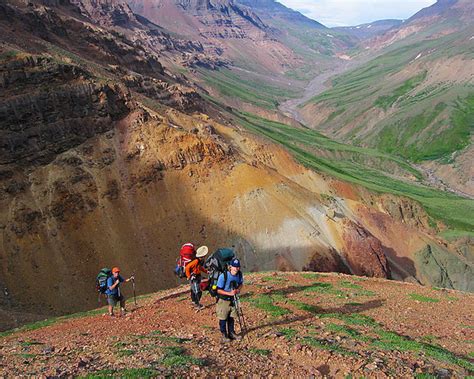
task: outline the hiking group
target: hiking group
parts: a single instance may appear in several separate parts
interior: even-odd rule
[[[200,302],[203,291],[207,290],[211,296],[216,298],[216,314],[219,324],[219,329],[222,335],[222,342],[229,342],[232,340],[239,340],[243,337],[235,332],[235,320],[239,319],[241,332],[245,332],[245,322],[240,307],[239,293],[243,285],[243,276],[240,270],[241,269],[240,260],[236,258],[233,250],[228,248],[222,248],[218,249],[210,256],[206,259],[209,251],[207,246],[201,246],[196,250],[194,244],[188,242],[182,246],[178,260],[175,269],[175,273],[178,277],[182,278],[186,277],[190,284],[191,301],[198,312],[205,307]],[[203,280],[202,273],[208,274],[208,278]]]
[[[216,299],[216,315],[220,331],[222,335],[221,342],[227,342],[234,340],[240,340],[246,331],[246,325],[240,305],[239,295],[244,282],[240,262],[231,248],[220,248],[208,257],[209,250],[207,246],[202,246],[196,249],[194,243],[185,243],[181,248],[174,272],[180,278],[186,278],[190,284],[190,292],[192,305],[198,312],[205,307],[201,304],[202,291],[208,291],[210,295]],[[125,298],[120,289],[121,283],[132,281],[135,297],[135,279],[133,275],[127,279],[122,278],[119,267],[115,267],[111,270],[104,268],[99,273],[96,280],[96,284],[99,295],[99,303],[101,295],[106,295],[109,315],[114,317],[114,307],[119,303],[121,316],[126,315]],[[236,318],[239,322],[241,334],[237,334],[235,330]],[[207,278],[203,279],[202,274],[208,274]]]

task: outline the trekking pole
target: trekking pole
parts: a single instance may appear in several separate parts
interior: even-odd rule
[[[237,293],[234,296],[234,303],[236,310],[238,318],[239,324],[244,335],[248,334],[247,333],[247,327],[245,319],[240,303],[240,299]]]
[[[132,285],[133,289],[134,301],[135,306],[137,306],[136,295],[135,279],[134,275],[136,274],[132,274]]]
[[[244,314],[241,306],[240,305],[240,298],[238,295],[239,308],[243,323],[244,327],[245,334],[249,333],[248,332],[248,329],[245,317],[244,318]]]

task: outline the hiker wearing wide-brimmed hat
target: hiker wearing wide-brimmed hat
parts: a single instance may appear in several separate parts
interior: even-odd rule
[[[200,301],[202,294],[201,286],[200,286],[202,278],[200,273],[207,273],[207,270],[203,267],[204,259],[208,253],[208,246],[202,246],[197,249],[196,254],[196,258],[189,263],[185,267],[185,271],[187,279],[190,280],[191,288],[191,299],[195,307],[199,310],[203,308],[203,306]]]

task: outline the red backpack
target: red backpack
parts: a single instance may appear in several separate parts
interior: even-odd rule
[[[186,277],[185,270],[185,266],[190,262],[195,259],[196,253],[195,247],[194,244],[190,243],[186,243],[181,247],[180,251],[180,255],[176,262],[176,266],[174,272],[179,278],[183,278]]]

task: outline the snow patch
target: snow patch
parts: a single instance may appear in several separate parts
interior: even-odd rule
[[[368,25],[367,28],[368,29],[372,27],[372,25]]]
[[[331,38],[334,38],[334,36],[330,34],[327,34],[325,35]]]
[[[419,59],[422,55],[422,53],[419,53],[415,58],[415,60]]]

